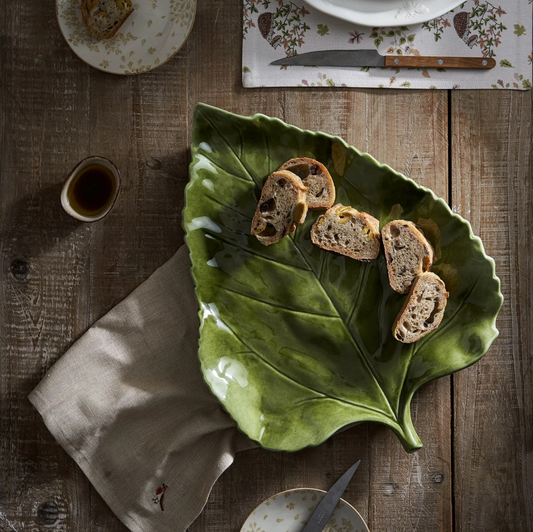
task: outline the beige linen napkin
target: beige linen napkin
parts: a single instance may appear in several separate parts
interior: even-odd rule
[[[236,452],[255,445],[242,435],[203,381],[197,354],[199,322],[187,247],[183,247],[146,281],[84,334],[51,369],[29,397],[55,438],[79,465],[97,490],[121,521],[134,532],[183,532],[200,513],[216,480],[231,464]]]

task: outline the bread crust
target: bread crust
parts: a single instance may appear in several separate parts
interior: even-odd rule
[[[382,230],[382,240],[387,266],[389,282],[394,291],[404,294],[408,293],[417,276],[430,269],[435,260],[434,249],[421,230],[412,222],[405,220],[394,220],[385,225]]]
[[[432,272],[424,272],[416,278],[404,303],[393,324],[392,331],[395,339],[403,343],[412,343],[417,341],[431,332],[437,329],[442,321],[449,294],[446,290],[445,284],[439,276]],[[424,294],[431,286],[435,288],[432,292],[431,299],[434,303],[433,307],[424,303],[429,300],[423,298]],[[416,314],[421,313],[421,318]]]
[[[331,208],[335,200],[335,186],[327,168],[320,162],[310,158],[294,158],[284,163],[279,169],[291,171],[291,167],[295,170],[294,173],[300,177],[304,185],[309,189],[307,195],[307,202],[309,210],[319,210]],[[318,197],[314,194],[322,188],[324,189],[324,193]],[[299,170],[304,168],[307,170],[301,175],[299,175]],[[301,176],[307,174],[304,178]]]
[[[265,182],[251,225],[251,234],[255,235],[260,242],[267,246],[280,241],[283,237],[291,233],[296,229],[296,225],[300,225],[304,223],[307,213],[306,193],[307,189],[303,184],[300,178],[291,172],[287,171],[277,171],[270,175]],[[269,209],[265,211],[261,211],[262,206],[273,201],[272,205],[276,205],[276,200],[281,204],[289,203],[289,213],[282,221],[280,212],[271,213]],[[275,229],[275,233],[271,235],[264,233],[269,225]],[[280,180],[284,181],[289,187],[279,185]],[[287,199],[288,192],[294,197]]]
[[[91,17],[87,4],[87,0],[81,0],[81,7],[82,15],[83,19],[89,30],[95,37],[106,40],[114,37],[124,23],[134,10],[132,7],[128,9],[126,16],[121,19],[109,32],[101,32],[94,24]]]
[[[311,229],[311,241],[317,246],[323,249],[341,254],[363,262],[370,262],[376,259],[379,254],[381,243],[381,238],[379,230],[379,220],[366,213],[360,212],[353,208],[339,203],[330,208],[316,220]],[[346,248],[344,244],[339,243],[329,240],[325,240],[322,228],[329,220],[333,224],[337,222],[340,217],[349,216],[357,222],[347,227],[354,231],[362,226],[369,230],[365,235],[361,250],[355,251],[354,249]],[[353,241],[360,243],[361,239],[359,234],[354,234]]]

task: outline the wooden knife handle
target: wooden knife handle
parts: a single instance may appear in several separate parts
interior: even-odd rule
[[[493,58],[475,57],[450,57],[428,56],[390,56],[385,56],[385,67],[445,68],[466,69],[491,69],[496,66],[496,62]]]

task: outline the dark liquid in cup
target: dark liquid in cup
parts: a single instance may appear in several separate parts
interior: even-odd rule
[[[68,196],[69,201],[73,209],[86,216],[92,216],[97,215],[108,208],[114,197],[116,185],[113,173],[105,166],[98,164],[91,164],[81,170],[72,182]]]

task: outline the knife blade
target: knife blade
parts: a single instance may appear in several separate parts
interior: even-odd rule
[[[452,57],[430,56],[401,56],[381,55],[375,50],[322,50],[285,57],[269,64],[274,65],[324,66],[337,67],[394,67],[399,68],[403,67],[436,68],[477,69],[490,69],[496,67],[496,62],[493,58],[477,57]]]
[[[346,489],[361,461],[359,460],[332,486],[315,509],[302,532],[322,532],[336,507],[342,495]]]

